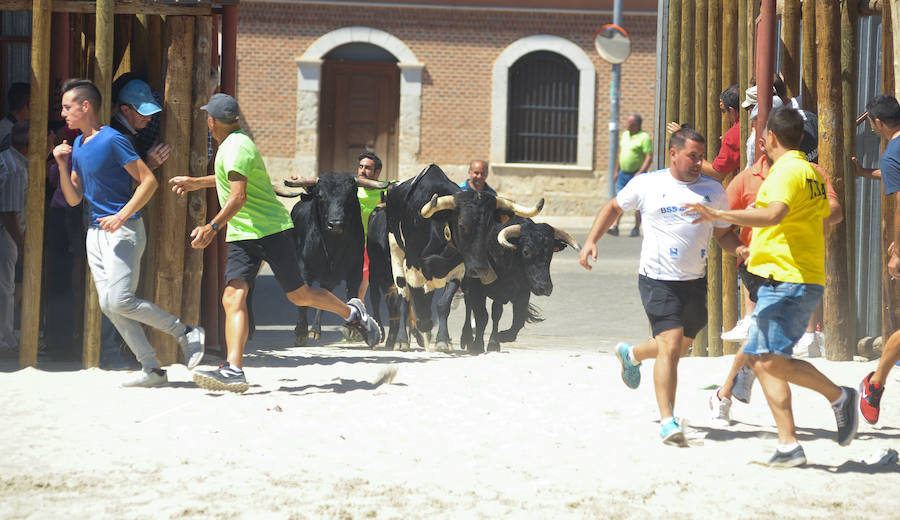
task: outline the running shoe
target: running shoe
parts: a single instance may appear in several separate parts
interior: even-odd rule
[[[346,303],[350,306],[356,309],[357,313],[355,319],[346,322],[344,331],[346,339],[350,340],[348,330],[353,330],[359,333],[369,347],[375,347],[381,342],[383,338],[382,330],[376,320],[367,314],[364,303],[359,298],[352,298]]]
[[[686,440],[684,434],[680,425],[675,418],[670,417],[670,418],[663,420],[660,427],[660,437],[664,444],[681,447],[686,445]]]
[[[614,227],[609,228],[606,233],[612,236],[617,236],[619,235],[619,231],[617,226],[612,226]]]
[[[749,316],[745,316],[738,321],[733,329],[722,333],[721,336],[722,340],[727,341],[742,341],[748,338],[748,335],[751,321]]]
[[[633,365],[629,359],[629,352],[633,347],[629,344],[622,342],[616,345],[617,357],[622,366],[621,376],[623,381],[629,388],[636,389],[639,387],[641,380],[640,368],[641,364]]]
[[[709,400],[710,421],[713,426],[726,426],[730,425],[731,419],[730,417],[731,399],[727,397],[720,398],[718,395],[718,388],[711,393]]]
[[[752,387],[756,377],[755,373],[746,366],[741,366],[733,381],[731,393],[732,397],[745,404],[749,404],[751,397]]]
[[[228,391],[238,393],[243,393],[249,389],[249,385],[247,382],[243,371],[237,371],[233,369],[227,364],[222,364],[217,369],[205,370],[195,370],[193,373],[193,381],[200,387],[208,390],[221,391]]]
[[[199,364],[203,357],[205,352],[205,330],[199,326],[193,326],[183,335],[177,339],[179,346],[184,354],[185,364],[189,370],[194,369]]]
[[[810,350],[816,340],[816,336],[814,332],[805,332],[793,347],[793,357],[798,358],[806,358],[810,357]]]
[[[879,418],[880,408],[880,402],[884,389],[883,385],[876,383],[871,383],[870,380],[874,372],[870,372],[863,380],[860,385],[859,394],[860,394],[859,409],[864,419],[870,424],[876,424]]]
[[[142,370],[134,377],[126,381],[121,384],[122,387],[160,387],[168,382],[166,371],[158,368],[148,371]]]
[[[832,406],[835,415],[837,426],[837,436],[836,441],[842,446],[849,445],[856,435],[858,426],[858,408],[856,405],[858,397],[857,391],[848,387],[840,387],[844,393],[844,399],[840,404]]]
[[[803,465],[806,463],[805,453],[802,446],[798,446],[789,452],[783,452],[776,449],[775,453],[768,462],[768,466],[785,468],[790,467],[795,467]]]
[[[640,231],[639,227],[636,227],[632,229],[629,236],[632,237],[639,237],[640,235]]]

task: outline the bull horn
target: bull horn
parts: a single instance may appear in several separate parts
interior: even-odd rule
[[[435,193],[431,200],[421,208],[420,214],[425,218],[429,218],[437,212],[444,210],[451,210],[456,207],[455,200],[452,195],[439,196]]]
[[[273,183],[272,187],[275,194],[282,197],[296,197],[300,196],[303,192],[296,192],[288,191],[277,185]]]
[[[576,239],[572,235],[565,231],[561,229],[551,226],[554,231],[554,238],[565,243],[576,251],[580,251],[580,247]]]
[[[544,200],[542,197],[535,206],[530,208],[519,204],[505,198],[497,197],[497,209],[509,211],[519,216],[528,218],[536,216],[542,209],[544,205]]]
[[[355,178],[357,186],[369,189],[385,189],[389,186],[388,182],[373,180],[360,177]]]
[[[506,248],[514,250],[517,246],[508,241],[509,239],[519,237],[521,234],[521,225],[517,224],[515,225],[507,226],[498,233],[497,240],[500,245]]]
[[[310,187],[316,184],[317,179],[308,179],[300,178],[293,175],[291,179],[286,179],[283,181],[285,186],[290,187],[301,188],[305,188]]]

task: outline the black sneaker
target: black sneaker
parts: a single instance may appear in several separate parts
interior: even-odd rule
[[[632,229],[629,236],[632,237],[639,237],[640,235],[640,231],[639,227],[636,227]]]
[[[193,370],[193,381],[200,387],[208,390],[221,391],[228,391],[238,393],[243,393],[249,389],[249,385],[246,380],[244,373],[233,370],[228,364],[222,364],[217,369],[205,370]]]
[[[352,340],[349,330],[354,331],[360,335],[369,347],[376,347],[383,339],[383,335],[382,330],[378,323],[370,316],[366,312],[365,305],[357,298],[353,298],[346,303],[358,311],[356,319],[346,322],[346,327],[344,330],[345,337],[348,341]]]
[[[858,426],[858,412],[857,403],[859,399],[857,391],[849,387],[841,387],[844,393],[845,398],[841,404],[836,406],[832,406],[835,415],[837,426],[837,436],[836,441],[842,446],[849,445],[856,435]]]
[[[803,465],[807,462],[803,448],[798,445],[797,447],[789,452],[782,452],[777,450],[770,460],[768,461],[768,465],[774,467],[794,467]]]
[[[614,227],[609,228],[606,233],[612,236],[617,236],[619,235],[619,231],[617,226],[612,226]]]

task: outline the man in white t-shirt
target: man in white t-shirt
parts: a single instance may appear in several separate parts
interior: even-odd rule
[[[714,235],[723,249],[733,254],[746,257],[749,252],[725,222],[707,222],[701,225],[692,224],[697,215],[688,211],[686,204],[701,202],[712,207],[728,210],[729,204],[725,190],[719,182],[700,173],[705,150],[703,136],[688,127],[671,134],[669,151],[671,167],[637,176],[598,212],[580,255],[580,264],[590,271],[589,259],[597,259],[596,243],[624,211],[638,210],[642,213],[644,235],[639,266],[639,288],[642,301],[652,329],[653,339],[635,347],[621,342],[617,347],[617,356],[622,366],[622,379],[628,387],[637,388],[640,383],[640,364],[643,359],[655,359],[654,382],[661,419],[660,438],[667,444],[682,445],[686,442],[681,426],[673,416],[676,389],[678,360],[688,351],[695,336],[706,324],[707,315],[706,304],[707,297],[706,276],[707,252],[710,238]]]

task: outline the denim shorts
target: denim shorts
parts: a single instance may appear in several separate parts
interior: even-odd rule
[[[615,186],[615,191],[617,195],[634,176],[634,173],[627,173],[620,170],[616,179]]]
[[[792,357],[794,344],[800,339],[805,331],[810,317],[818,305],[824,293],[824,287],[816,284],[808,284],[766,281],[758,290],[758,300],[751,317],[748,339],[743,348],[743,353],[751,355],[775,354],[788,358]]]

